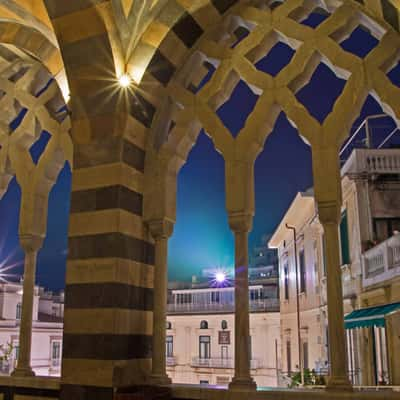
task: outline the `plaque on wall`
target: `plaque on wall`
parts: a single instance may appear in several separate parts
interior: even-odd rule
[[[229,345],[230,343],[230,331],[225,331],[219,331],[219,344],[222,345]]]

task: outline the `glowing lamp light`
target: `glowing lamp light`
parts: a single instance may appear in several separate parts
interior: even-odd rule
[[[222,272],[217,272],[215,276],[215,280],[219,283],[222,283],[226,281],[226,275]]]
[[[128,88],[130,86],[131,82],[131,77],[127,74],[126,73],[122,75],[118,78],[120,86],[124,88]]]

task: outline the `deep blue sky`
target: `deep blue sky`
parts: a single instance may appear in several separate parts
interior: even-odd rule
[[[230,267],[233,263],[233,238],[229,229],[225,209],[224,184],[224,169],[222,157],[214,151],[211,140],[202,132],[197,143],[190,154],[188,162],[182,169],[179,175],[177,221],[169,249],[169,271],[171,279],[188,279],[204,267]],[[272,133],[267,140],[264,150],[257,159],[255,167],[256,191],[256,213],[253,230],[250,235],[250,247],[258,244],[263,234],[272,233],[298,191],[304,190],[312,185],[310,149],[300,138],[285,116],[281,114]],[[54,289],[63,288],[64,282],[67,240],[67,230],[71,174],[67,164],[62,171],[49,199],[48,232],[43,248],[39,253],[37,281],[41,284]],[[18,223],[20,191],[14,179],[0,203],[0,260],[7,260],[6,265],[16,263],[21,265],[23,256],[18,244]],[[341,92],[344,82],[337,78],[325,65],[320,65],[310,83],[297,94],[298,98],[318,120],[322,121],[331,110],[334,101]],[[238,134],[257,98],[242,81],[236,89],[230,101],[218,110],[218,115],[234,136]],[[257,64],[257,68],[275,76],[289,61],[294,52],[284,44],[278,44],[268,56]],[[342,47],[360,56],[364,56],[376,45],[377,41],[362,29],[357,29],[351,37],[342,43]],[[394,126],[393,121],[389,118],[373,122],[376,145]],[[368,115],[382,112],[379,105],[369,97],[353,129]],[[49,136],[45,132],[31,152],[36,162],[47,142]],[[399,65],[388,74],[393,83],[400,87],[400,69]],[[314,14],[306,23],[315,26],[323,17]],[[22,271],[20,267],[15,270],[16,275]],[[400,142],[399,134],[396,142]]]

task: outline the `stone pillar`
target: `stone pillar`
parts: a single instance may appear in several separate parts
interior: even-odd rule
[[[148,224],[151,234],[155,240],[155,257],[154,282],[153,326],[152,347],[152,367],[151,382],[155,384],[171,384],[171,379],[167,376],[166,369],[166,320],[167,298],[168,274],[167,258],[168,250],[168,239],[172,234],[174,225],[172,221],[164,219],[150,221]]]
[[[397,352],[400,347],[400,310],[388,314],[385,318],[386,322],[386,329],[387,351],[389,367],[390,385],[400,385],[400,358],[396,356]]]
[[[31,357],[32,323],[33,315],[34,291],[35,284],[36,264],[37,254],[43,243],[43,238],[35,235],[24,235],[20,237],[20,243],[25,253],[24,276],[23,284],[22,309],[20,324],[19,341],[19,352],[17,365],[16,369],[12,372],[12,376],[23,377],[35,376],[30,361]]]
[[[327,300],[328,336],[330,363],[330,372],[327,384],[327,389],[344,390],[351,390],[352,387],[347,375],[346,344],[344,320],[342,277],[340,261],[339,228],[342,200],[339,149],[335,141],[331,143],[327,140],[336,136],[331,132],[325,132],[319,136],[320,143],[313,143],[312,156],[313,166],[314,190],[319,219],[324,230],[326,269],[327,278],[326,282]]]
[[[351,390],[351,385],[347,375],[346,344],[344,319],[342,280],[340,262],[340,250],[338,233],[340,217],[340,204],[337,202],[329,204],[323,203],[318,203],[319,218],[324,230],[327,276],[327,303],[328,325],[330,368],[330,373],[327,388],[341,390],[346,389]]]
[[[256,389],[256,385],[250,374],[250,348],[249,344],[250,338],[249,315],[248,251],[248,234],[251,229],[253,216],[248,214],[234,213],[230,213],[229,218],[230,227],[234,234],[235,238],[235,369],[234,376],[229,386],[230,389],[237,390],[247,390]]]

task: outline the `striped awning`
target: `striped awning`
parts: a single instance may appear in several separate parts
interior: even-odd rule
[[[400,308],[400,302],[398,303],[394,303],[382,305],[380,306],[370,307],[353,311],[344,318],[345,324],[345,329],[350,329],[368,327],[372,326],[383,327],[385,326],[385,315]]]

